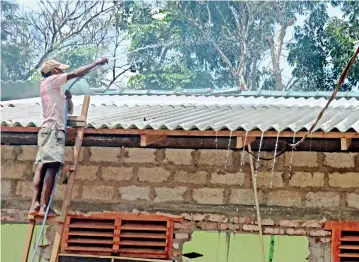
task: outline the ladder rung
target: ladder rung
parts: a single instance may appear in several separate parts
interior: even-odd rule
[[[45,220],[44,219],[44,216],[34,215],[36,216],[32,215],[28,215],[28,218],[31,222],[31,220],[35,220],[36,222],[41,221]],[[47,217],[46,222],[52,223],[53,222],[58,222],[56,221],[57,217]]]
[[[84,122],[86,121],[86,116],[77,116],[69,115],[68,117],[68,121]]]

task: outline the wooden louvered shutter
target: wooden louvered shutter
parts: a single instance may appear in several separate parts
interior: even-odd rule
[[[67,252],[94,254],[109,255],[114,252],[115,238],[115,219],[102,219],[79,217],[67,217],[65,224],[64,234],[62,240],[62,246],[61,251],[66,253]]]
[[[359,261],[359,222],[340,222],[330,221],[326,223],[325,228],[327,230],[332,230],[332,235],[331,254],[332,262],[346,262]]]
[[[121,256],[134,257],[159,258],[168,258],[171,253],[172,243],[172,239],[171,234],[173,234],[172,224],[171,221],[165,220],[160,221],[158,220],[144,220],[135,217],[131,219],[125,218],[122,219],[120,230],[120,235],[119,252]]]
[[[183,220],[156,215],[143,215],[112,213],[108,213],[89,216],[79,215],[70,215],[66,218],[61,247],[61,254],[77,254],[100,255],[108,256],[112,255],[124,257],[153,258],[165,259],[171,257],[173,237],[173,226],[174,220]]]

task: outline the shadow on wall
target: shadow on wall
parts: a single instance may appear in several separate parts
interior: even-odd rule
[[[21,99],[36,97],[40,97],[40,85],[41,81],[25,81],[23,82],[19,81],[15,82],[11,81],[5,82],[1,81],[1,101]],[[71,89],[73,95],[91,95],[91,89],[86,79],[81,79],[75,83]],[[65,90],[76,80],[70,80],[67,84],[63,86],[63,90]]]
[[[243,234],[208,232],[194,232],[192,235],[192,240],[184,243],[182,254],[183,254],[183,261],[204,262],[263,262],[262,257],[260,237],[258,235],[250,234]],[[307,258],[309,257],[308,238],[304,236],[274,236],[274,250],[272,253],[273,262],[308,262]],[[266,261],[269,261],[271,236],[267,235],[264,238],[264,248]]]

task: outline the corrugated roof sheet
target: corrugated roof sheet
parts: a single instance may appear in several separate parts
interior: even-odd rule
[[[259,130],[263,131],[272,130],[282,131],[289,130],[296,132],[302,130],[308,130],[315,120],[318,114],[328,101],[324,98],[265,97],[241,96],[213,96],[139,95],[118,95],[116,96],[92,96],[88,119],[88,127],[101,128],[146,129],[164,129],[173,130],[178,129],[191,130],[195,129],[202,130],[220,130],[224,129],[235,130]],[[325,132],[336,131],[345,132],[354,130],[359,133],[359,100],[355,98],[346,99],[342,97],[332,102],[315,130]],[[40,126],[42,122],[42,115],[40,98],[27,99],[1,102],[1,118],[3,126]],[[74,115],[80,114],[83,96],[74,96],[73,101],[75,105]]]

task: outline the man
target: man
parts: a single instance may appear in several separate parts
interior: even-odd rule
[[[38,134],[38,144],[39,148],[36,158],[36,163],[38,166],[36,170],[33,182],[34,189],[32,203],[30,210],[30,215],[44,215],[46,211],[54,184],[56,175],[60,167],[64,161],[65,133],[66,124],[65,117],[66,99],[68,103],[68,113],[72,114],[73,110],[72,95],[69,90],[64,93],[61,88],[69,80],[83,76],[96,66],[108,63],[108,58],[101,58],[95,62],[86,66],[80,68],[70,73],[66,73],[63,71],[70,67],[55,60],[49,60],[43,63],[41,70],[42,75],[44,79],[40,86],[40,91],[41,95],[44,121]],[[50,208],[48,216],[56,216],[56,213]],[[40,206],[40,200],[43,189],[44,193],[43,204]]]

